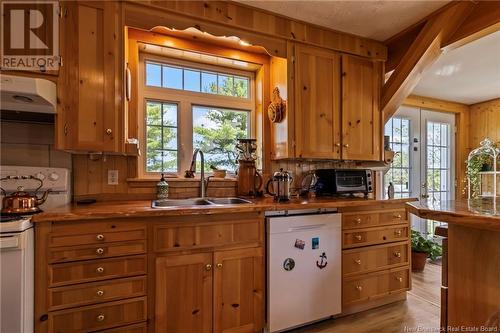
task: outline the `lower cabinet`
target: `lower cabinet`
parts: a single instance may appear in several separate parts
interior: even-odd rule
[[[261,247],[189,254],[174,254],[156,257],[155,302],[155,331],[172,333],[233,332],[257,332],[262,329],[264,317],[264,274],[263,251]]]

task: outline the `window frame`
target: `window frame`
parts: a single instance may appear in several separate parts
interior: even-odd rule
[[[145,179],[156,179],[161,172],[148,172],[146,168],[146,142],[146,101],[156,101],[166,103],[177,104],[177,159],[177,173],[166,172],[166,177],[183,177],[185,170],[189,169],[193,150],[193,106],[211,107],[236,110],[249,111],[249,131],[250,137],[255,137],[256,131],[256,107],[255,102],[256,98],[255,75],[254,71],[245,71],[227,67],[189,61],[161,56],[141,51],[139,55],[138,74],[138,99],[139,121],[138,130],[140,150],[145,152],[138,157],[138,169],[139,177]],[[248,98],[222,95],[146,85],[146,62],[157,63],[175,67],[185,67],[196,70],[214,72],[249,78]]]

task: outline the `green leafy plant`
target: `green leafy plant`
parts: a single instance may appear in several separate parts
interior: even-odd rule
[[[483,172],[485,168],[487,169],[490,162],[490,158],[486,155],[481,154],[479,155],[474,155],[470,160],[466,161],[466,173],[469,180],[470,180],[471,194],[472,197],[476,197],[480,195],[480,186],[481,178],[479,174],[482,170]]]
[[[436,260],[438,256],[442,256],[442,247],[436,242],[434,240],[423,237],[421,233],[417,231],[411,230],[411,237],[412,251],[417,252],[427,253],[431,260]]]

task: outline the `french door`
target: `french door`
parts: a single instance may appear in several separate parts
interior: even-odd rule
[[[455,119],[454,114],[431,111],[413,107],[402,106],[390,120],[385,124],[385,135],[390,137],[391,148],[397,153],[390,169],[386,174],[384,181],[386,190],[390,182],[394,184],[396,198],[413,197],[430,200],[434,203],[453,199],[455,194],[454,145],[454,139]],[[412,228],[421,232],[432,235],[437,222],[415,218],[412,221]]]

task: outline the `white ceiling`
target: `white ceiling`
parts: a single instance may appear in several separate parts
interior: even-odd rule
[[[493,99],[500,97],[500,31],[496,32],[444,54],[427,70],[423,73],[422,78],[417,86],[412,93],[416,95],[430,97],[467,104],[472,104]]]
[[[445,5],[450,0],[424,0],[416,1],[412,0],[398,1],[377,0],[365,1],[357,0],[353,1],[319,0],[306,1],[302,0],[235,0],[239,2],[251,6],[263,9],[296,19],[337,30],[381,41],[386,40],[394,35],[424,18],[431,13]]]

